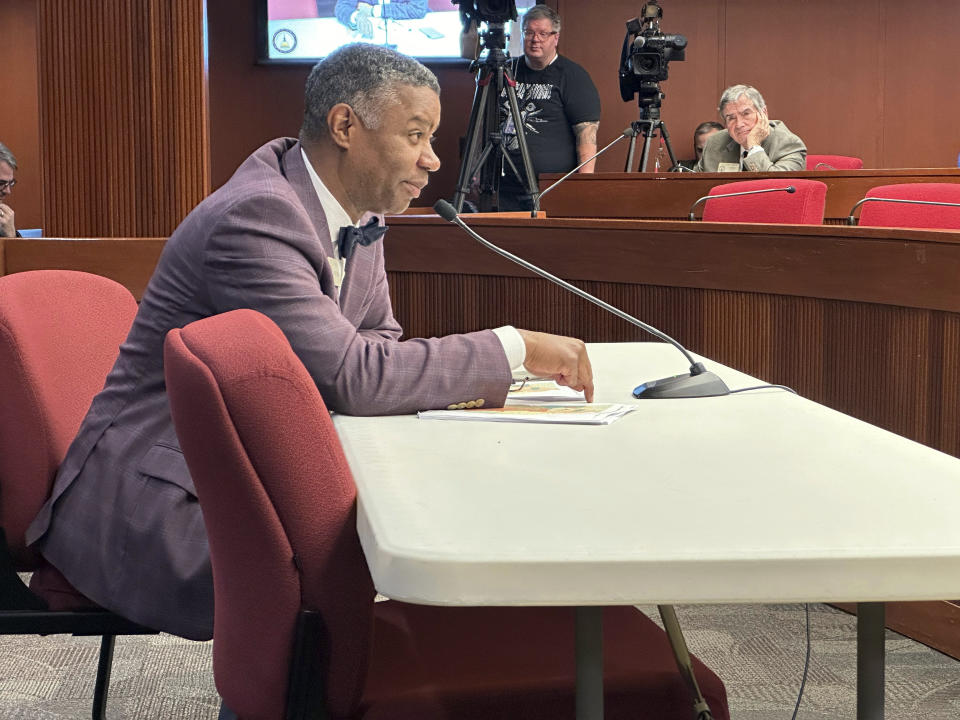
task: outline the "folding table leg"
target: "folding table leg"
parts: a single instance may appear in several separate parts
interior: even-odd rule
[[[857,720],[883,720],[884,716],[885,648],[885,605],[881,602],[860,602],[857,607]]]
[[[603,639],[602,635],[603,613],[602,607],[577,607],[576,615],[576,720],[602,720],[604,715],[603,674]]]

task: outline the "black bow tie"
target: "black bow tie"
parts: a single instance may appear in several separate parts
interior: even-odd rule
[[[340,228],[338,239],[338,246],[341,259],[346,260],[351,257],[357,245],[366,246],[381,239],[387,230],[386,226],[380,226],[378,218],[374,217],[364,226],[360,228],[350,225]]]

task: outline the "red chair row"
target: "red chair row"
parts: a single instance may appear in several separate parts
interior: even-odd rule
[[[694,220],[694,210],[697,204],[704,203],[702,221],[713,222],[823,224],[827,185],[817,180],[766,178],[758,180],[742,181],[715,186],[691,208],[690,219]],[[960,183],[912,183],[873,187],[850,211],[849,224],[856,224],[855,211],[860,210],[859,226],[867,226],[953,230],[960,229]]]

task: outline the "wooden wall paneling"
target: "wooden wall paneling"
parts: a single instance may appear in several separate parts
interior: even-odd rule
[[[170,0],[106,0],[100,3],[73,3],[62,0],[39,0],[42,130],[48,235],[85,236],[152,236],[169,234],[184,216],[207,193],[209,186],[209,155],[206,126],[203,1],[174,2]]]
[[[939,423],[930,422],[936,427],[938,434],[933,445],[950,454],[960,456],[960,353],[956,352],[960,345],[960,314],[948,314],[943,317],[942,336],[940,351],[940,396],[947,399],[939,410],[931,405],[930,410],[932,416],[939,417]]]
[[[745,292],[663,287],[589,281],[576,284],[671,335],[689,349],[770,382],[786,384],[807,397],[904,436],[949,452],[957,453],[957,395],[960,377],[956,359],[950,358],[949,378],[941,378],[943,345],[959,338],[960,316],[956,314],[880,305]],[[391,271],[390,280],[397,317],[409,338],[472,331],[504,324],[579,337],[589,342],[653,340],[648,334],[541,279]],[[952,329],[945,341],[938,343],[936,327],[944,322]],[[678,353],[678,373],[684,370],[683,358]]]
[[[8,199],[8,204],[15,210],[17,228],[35,228],[44,226],[43,207],[42,159],[40,151],[40,128],[38,90],[37,39],[37,0],[3,0],[0,4],[0,26],[3,30],[5,71],[0,72],[0,96],[3,100],[4,108],[0,124],[0,141],[8,147],[17,159],[18,166],[17,175],[18,185]]]
[[[667,126],[673,148],[679,159],[692,157],[692,132],[700,122],[716,119],[716,102],[724,65],[724,51],[725,0],[664,0],[661,4],[665,13],[660,29],[667,33],[684,34],[688,40],[686,59],[669,63],[669,79],[660,85],[666,96],[662,104],[662,118]],[[618,68],[627,21],[638,16],[642,3],[619,0],[598,4],[560,0],[556,5],[563,21],[559,51],[584,66],[590,74],[601,96],[602,114],[599,136],[599,148],[611,141],[631,122],[638,119],[639,110],[636,98],[624,103],[619,92]],[[626,140],[612,148],[598,160],[598,172],[618,172],[623,170],[628,148]],[[638,164],[642,147],[642,137],[637,144],[634,168]],[[647,170],[653,170],[652,157]],[[651,156],[656,150],[655,144],[651,146]]]
[[[897,0],[880,0],[883,11],[883,31],[877,38],[879,68],[884,78],[883,106],[880,125],[885,159],[905,167],[956,167],[960,150],[960,136],[956,131],[957,120],[960,116],[960,93],[956,92],[958,59],[956,31],[960,24],[960,4],[953,0],[927,0],[906,4]]]
[[[842,3],[831,0],[808,0],[804,2],[766,3],[753,0],[727,0],[726,74],[724,86],[743,83],[757,87],[765,97],[773,119],[781,119],[804,140],[810,152],[863,156],[866,167],[882,167],[878,133],[864,137],[864,126],[875,125],[882,116],[882,77],[878,55],[885,50],[877,0],[860,0]]]

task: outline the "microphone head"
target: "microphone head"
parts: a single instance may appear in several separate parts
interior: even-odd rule
[[[450,222],[454,222],[458,215],[456,210],[452,204],[443,199],[439,199],[433,206],[434,211],[442,218]]]
[[[787,186],[785,189],[786,192],[791,194],[796,192],[796,188],[795,187],[791,185],[792,186]]]
[[[626,128],[622,133],[623,136],[632,138],[638,134],[639,130],[632,125]]]

